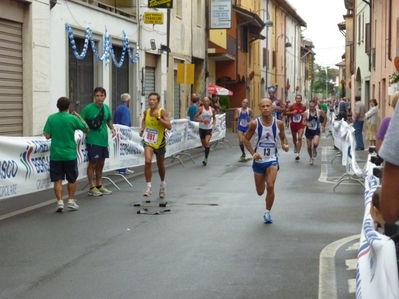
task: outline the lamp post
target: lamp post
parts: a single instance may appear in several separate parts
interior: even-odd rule
[[[264,9],[260,9],[255,11],[252,13],[257,13],[261,11],[263,11],[267,13],[267,20],[264,21],[265,27],[272,27],[274,25],[272,21],[271,19],[270,21],[270,15],[268,10]]]
[[[285,37],[286,41],[284,46],[286,47],[284,48],[292,47],[292,45],[289,41],[289,38],[284,34],[280,34],[280,35],[276,37],[276,53],[277,53],[279,48],[278,43],[278,39],[281,37]],[[283,61],[284,67],[284,81],[283,86],[286,86],[286,69],[287,71],[286,64],[286,51],[284,51],[284,63]],[[277,83],[277,70],[275,76],[275,80]],[[286,99],[286,91],[284,94],[284,102]],[[286,88],[285,90],[287,91]]]
[[[326,77],[326,99],[325,99],[327,102],[328,90],[328,72],[327,67],[325,67]]]
[[[289,38],[284,34],[280,34],[276,39],[276,45],[279,45],[277,44],[278,42],[278,40],[279,38],[284,36],[286,38],[287,42],[285,43],[285,47],[288,48],[288,47],[292,47],[292,45],[289,41]],[[278,46],[277,47],[277,53],[278,51]]]
[[[268,55],[269,42],[268,37],[268,29],[269,27],[273,27],[273,22],[270,17],[269,11],[266,9],[262,8],[253,12],[253,13],[257,13],[256,14],[262,11],[266,13],[267,17],[266,21],[263,15],[262,19],[265,25],[265,28],[264,28],[266,32],[265,35],[266,39],[265,37],[266,47],[265,45],[266,51],[267,52],[262,55]],[[265,89],[267,89],[268,85],[268,72],[269,64],[268,66],[269,59],[265,60],[267,61],[265,73]],[[262,97],[264,96],[264,92],[262,89],[261,95]],[[260,49],[261,51],[262,54],[262,49]]]

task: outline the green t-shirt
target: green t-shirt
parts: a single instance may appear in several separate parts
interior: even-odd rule
[[[103,104],[104,108],[104,117],[103,122],[101,126],[98,130],[90,129],[90,133],[86,135],[86,143],[103,147],[108,147],[108,135],[107,122],[112,120],[112,116],[108,105]],[[101,112],[101,108],[94,104],[96,103],[91,103],[84,108],[81,113],[81,117],[85,120],[92,120]]]
[[[325,112],[323,113],[327,113],[327,110],[328,108],[326,103],[322,103],[321,105],[321,109]]]
[[[49,134],[51,137],[50,160],[57,161],[69,161],[77,159],[77,146],[75,140],[75,130],[80,130],[85,131],[87,127],[79,118],[66,112],[59,112],[49,116],[47,120],[43,130],[44,134]]]

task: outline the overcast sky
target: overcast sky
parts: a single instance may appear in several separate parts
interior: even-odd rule
[[[307,24],[307,29],[302,32],[302,35],[306,38],[312,40],[315,46],[314,50],[316,54],[315,58],[317,64],[324,66],[333,67],[342,60],[341,56],[345,53],[345,37],[338,29],[337,24],[344,21],[343,15],[347,13],[344,5],[344,1],[340,0],[287,0],[296,9],[298,14]]]

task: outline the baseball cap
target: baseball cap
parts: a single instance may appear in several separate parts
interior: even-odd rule
[[[274,87],[269,87],[268,90],[268,92],[275,92],[276,91]]]

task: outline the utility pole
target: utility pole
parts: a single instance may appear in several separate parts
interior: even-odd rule
[[[325,99],[327,102],[328,92],[328,72],[327,67],[325,67],[326,75],[326,99]]]

